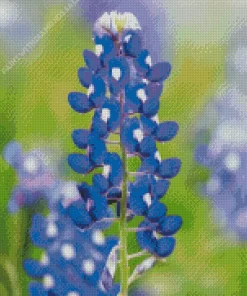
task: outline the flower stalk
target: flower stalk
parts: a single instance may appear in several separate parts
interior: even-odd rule
[[[127,214],[127,201],[128,193],[127,188],[128,174],[127,157],[124,145],[120,142],[121,157],[122,155],[123,171],[122,196],[120,203],[120,221],[119,225],[120,239],[120,261],[121,283],[121,296],[128,296],[128,280],[129,276],[128,255],[128,250],[127,252],[128,244],[128,237]],[[121,117],[120,130],[120,134],[124,123],[124,95],[121,91],[120,98]]]

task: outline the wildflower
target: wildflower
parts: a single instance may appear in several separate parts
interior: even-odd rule
[[[117,295],[119,291],[119,285],[111,283],[106,287],[101,284],[102,273],[105,269],[107,259],[110,254],[112,249],[117,246],[118,240],[114,237],[105,237],[102,231],[101,227],[95,225],[92,229],[81,232],[78,228],[74,226],[73,222],[63,210],[58,202],[55,210],[46,217],[39,214],[34,216],[30,233],[32,241],[36,246],[44,249],[42,260],[40,261],[29,259],[24,262],[24,267],[28,275],[36,279],[41,279],[42,283],[34,281],[30,283],[29,288],[30,295],[74,295],[78,296],[85,295]],[[112,282],[111,274],[108,273],[106,280],[110,283]]]
[[[113,12],[104,14],[96,21],[94,29],[95,53],[85,50],[84,57],[87,67],[79,69],[78,74],[80,83],[88,89],[87,94],[71,92],[68,97],[70,107],[81,114],[94,110],[91,127],[87,130],[78,129],[73,132],[72,137],[77,147],[87,151],[83,154],[79,153],[69,155],[68,162],[73,170],[83,175],[91,172],[95,169],[101,169],[101,173],[94,174],[91,186],[84,182],[77,187],[82,198],[75,198],[64,204],[64,209],[79,228],[86,229],[110,217],[113,210],[110,205],[117,203],[115,214],[120,226],[120,247],[121,293],[127,296],[128,284],[128,265],[127,242],[127,220],[131,220],[135,216],[143,216],[143,221],[136,230],[140,247],[160,259],[171,254],[175,246],[175,239],[171,236],[178,231],[182,223],[181,216],[168,216],[166,207],[160,200],[167,191],[172,178],[178,174],[181,166],[180,160],[176,158],[162,160],[156,146],[156,142],[166,142],[175,137],[178,131],[178,123],[171,121],[159,123],[158,116],[159,100],[163,87],[163,83],[168,77],[171,71],[170,63],[164,62],[153,64],[150,56],[147,50],[143,49],[140,26],[135,16],[129,13],[122,14]],[[137,172],[128,172],[127,163],[127,157],[137,156],[141,159],[141,164]],[[108,152],[108,145],[119,145],[121,153],[120,157],[116,152]],[[129,180],[130,174],[136,177],[134,183]],[[111,141],[112,135],[119,138],[119,141]]]
[[[208,143],[198,145],[195,155],[196,161],[210,170],[210,178],[203,187],[203,194],[207,195],[211,199],[214,209],[216,220],[233,236],[241,240],[246,240],[247,236],[247,226],[246,222],[247,208],[247,188],[245,184],[246,174],[247,152],[247,126],[246,115],[244,112],[245,105],[241,95],[235,87],[231,86],[223,91],[221,95],[216,101],[212,103],[212,107],[217,111],[217,118]]]

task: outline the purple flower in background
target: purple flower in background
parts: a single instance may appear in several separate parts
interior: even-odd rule
[[[18,182],[12,192],[12,195],[8,204],[8,208],[10,212],[17,212],[21,207],[32,206],[36,204],[40,199],[44,199],[51,210],[55,203],[63,198],[68,197],[76,198],[79,194],[75,182],[61,180],[56,172],[57,163],[51,161],[54,156],[52,152],[46,149],[34,149],[28,152],[24,152],[20,144],[16,142],[11,142],[4,148],[4,159],[15,169],[18,178]]]
[[[149,51],[143,48],[141,27],[136,17],[130,12],[121,13],[114,11],[109,13],[105,13],[95,22],[93,34],[96,48],[94,53],[85,49],[83,54],[86,66],[79,69],[78,74],[80,83],[87,89],[87,94],[72,91],[67,98],[72,109],[79,113],[87,113],[93,110],[92,123],[88,130],[78,129],[72,133],[72,138],[76,146],[86,152],[70,154],[68,158],[69,164],[74,171],[83,175],[90,173],[97,168],[97,172],[92,179],[92,184],[82,183],[78,186],[80,196],[63,203],[64,208],[77,226],[82,229],[86,229],[109,218],[109,212],[116,203],[115,220],[119,222],[120,238],[120,257],[121,291],[122,295],[127,295],[128,287],[133,281],[146,271],[153,267],[157,261],[170,255],[175,247],[175,239],[173,235],[181,228],[182,220],[180,216],[167,215],[167,209],[161,200],[169,188],[170,180],[178,174],[182,163],[177,157],[162,160],[155,142],[166,142],[172,140],[178,132],[178,123],[171,121],[159,122],[158,113],[164,81],[170,76],[171,66],[168,62],[153,63]],[[135,216],[140,216],[144,219],[135,230],[138,243],[144,255],[150,253],[151,257],[145,260],[135,268],[129,279],[128,273],[127,234],[129,230],[127,222]],[[139,157],[141,164],[137,172],[128,172],[128,161],[129,157]],[[116,146],[120,156],[110,148]]]
[[[232,235],[234,235],[241,240],[247,240],[247,188],[246,184],[247,174],[247,119],[245,110],[247,106],[245,98],[235,87],[232,86],[223,90],[217,100],[212,103],[208,110],[216,110],[216,116],[210,138],[208,143],[197,146],[195,157],[198,162],[209,169],[211,173],[209,179],[203,187],[203,194],[210,197],[214,206],[217,221]],[[211,111],[207,116],[212,116]]]

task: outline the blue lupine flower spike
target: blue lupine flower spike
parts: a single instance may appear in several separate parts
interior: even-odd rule
[[[120,224],[120,243],[121,295],[125,296],[128,292],[128,275],[127,232],[128,232],[127,221],[136,216],[143,216],[144,220],[137,229],[137,240],[141,248],[149,252],[156,258],[160,259],[168,256],[174,251],[175,241],[173,235],[181,228],[182,220],[180,216],[168,216],[166,207],[160,200],[167,191],[170,184],[170,180],[178,174],[182,162],[177,158],[173,158],[162,160],[158,151],[156,142],[166,142],[172,140],[178,132],[178,123],[171,121],[159,122],[158,115],[163,84],[170,74],[172,66],[167,62],[160,62],[153,65],[148,50],[142,47],[141,28],[135,16],[130,13],[120,14],[116,12],[104,13],[96,22],[94,29],[95,53],[85,50],[83,56],[87,67],[79,69],[78,73],[81,84],[88,89],[87,94],[73,92],[69,94],[69,103],[74,110],[80,113],[85,113],[93,110],[92,123],[89,130],[77,129],[72,134],[73,141],[80,149],[84,149],[86,153],[69,154],[68,161],[73,170],[83,175],[99,169],[93,178],[92,184],[88,185],[84,182],[78,186],[81,198],[72,200],[64,208],[79,228],[86,229],[109,218],[112,203],[117,202],[116,218]],[[137,172],[128,172],[127,163],[127,157],[137,156],[141,159],[141,164]],[[107,152],[110,144],[119,144],[120,156],[113,152]],[[128,176],[134,173],[136,177],[133,183],[128,180]],[[112,136],[119,137],[118,141],[111,141]]]

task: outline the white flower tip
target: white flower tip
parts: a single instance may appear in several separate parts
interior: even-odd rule
[[[140,30],[141,28],[139,23],[136,17],[131,13],[127,12],[123,13],[118,13],[117,11],[116,11],[109,12],[105,12],[101,17],[97,19],[94,26],[94,30],[97,34],[102,35],[111,32],[112,34],[116,34],[123,31],[124,30]]]

